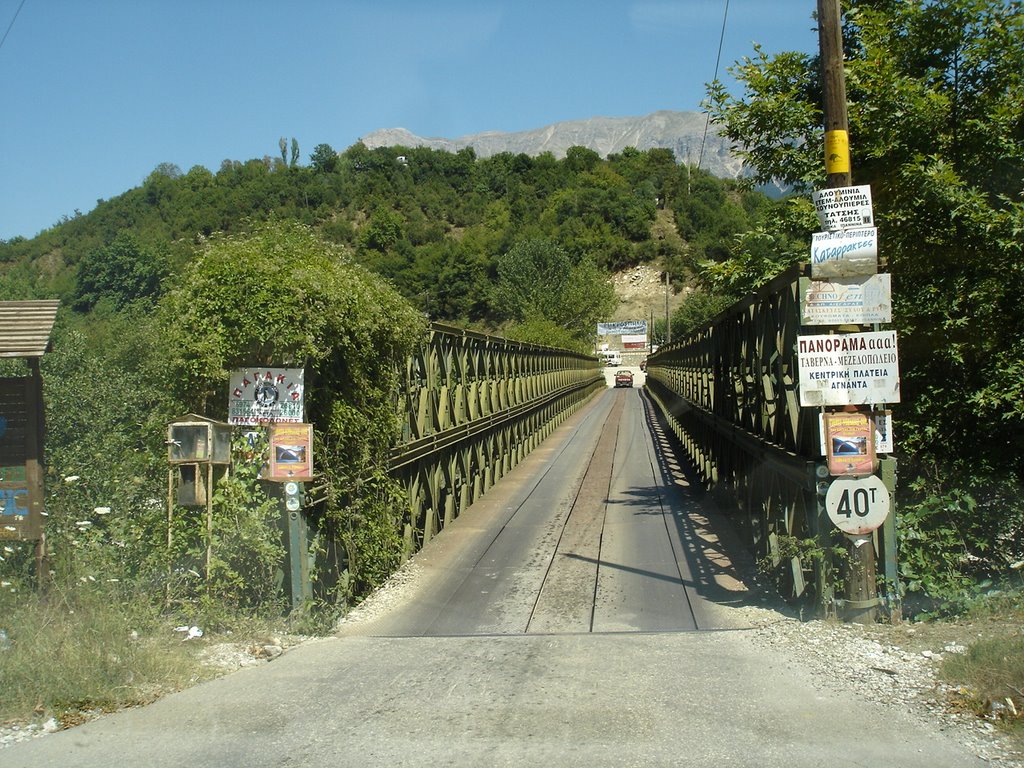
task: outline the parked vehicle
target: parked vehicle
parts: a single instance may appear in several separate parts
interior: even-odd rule
[[[627,369],[622,369],[615,372],[614,379],[614,387],[627,387],[632,388],[634,377],[632,372]]]
[[[640,363],[639,367],[642,372],[646,372],[647,368],[647,360],[645,357]]]
[[[620,352],[616,350],[600,350],[597,354],[602,361],[605,367],[610,367],[617,366],[622,364]]]

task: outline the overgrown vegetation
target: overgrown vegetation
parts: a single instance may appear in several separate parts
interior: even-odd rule
[[[958,611],[986,578],[996,577],[1024,555],[1024,498],[1019,457],[1024,446],[1024,302],[1024,256],[1021,233],[1024,228],[1024,20],[1018,4],[994,0],[853,0],[845,4],[844,36],[854,183],[871,185],[883,259],[893,276],[894,323],[899,332],[902,403],[896,408],[900,475],[900,558],[908,605],[934,609],[936,602]],[[759,49],[732,69],[745,92],[734,97],[719,82],[711,88],[710,108],[728,136],[739,143],[761,182],[775,181],[804,191],[823,185],[821,89],[817,57],[789,52],[770,57]],[[706,269],[710,283],[735,295],[792,260],[786,244],[791,223],[803,229],[809,216],[805,202],[794,202],[780,234],[775,226],[742,236],[741,256]]]

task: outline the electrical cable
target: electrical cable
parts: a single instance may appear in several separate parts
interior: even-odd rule
[[[0,38],[0,48],[1,50],[12,28],[26,1],[27,0],[21,0],[21,1],[15,13],[2,38]]]
[[[725,0],[725,6],[719,44],[714,73],[713,82],[717,80],[721,58],[728,15],[729,5],[729,0]],[[710,113],[708,112],[706,116],[706,121],[699,154],[697,168],[699,170],[701,166],[710,122]]]

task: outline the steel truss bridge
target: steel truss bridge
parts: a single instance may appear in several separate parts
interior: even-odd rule
[[[819,409],[799,406],[796,346],[800,332],[799,267],[794,267],[726,311],[703,329],[663,347],[648,359],[646,385],[720,509],[732,515],[746,543],[787,599],[813,602],[820,614],[871,609],[880,604],[893,613],[898,611],[896,547],[893,514],[872,538],[881,597],[857,601],[836,592],[837,574],[841,573],[843,540],[824,510],[828,470],[820,454]],[[406,555],[414,553],[490,488],[605,383],[597,359],[569,351],[521,343],[434,323],[420,351],[408,360],[401,400],[404,416],[403,436],[391,453],[391,472],[402,481],[410,501],[404,534]],[[895,460],[882,456],[880,474],[891,492],[895,485]]]
[[[404,533],[406,555],[411,555],[493,486],[596,391],[606,386],[599,364],[594,357],[560,349],[522,343],[435,323],[430,326],[427,340],[407,362],[401,399],[404,416],[402,437],[390,456],[391,473],[402,481],[409,499],[409,514]]]

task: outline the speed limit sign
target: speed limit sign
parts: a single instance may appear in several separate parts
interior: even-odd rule
[[[839,529],[848,534],[867,534],[881,526],[889,514],[890,508],[890,496],[887,488],[879,477],[873,475],[864,477],[844,477],[834,480],[829,487],[825,499],[826,509],[830,518]]]

